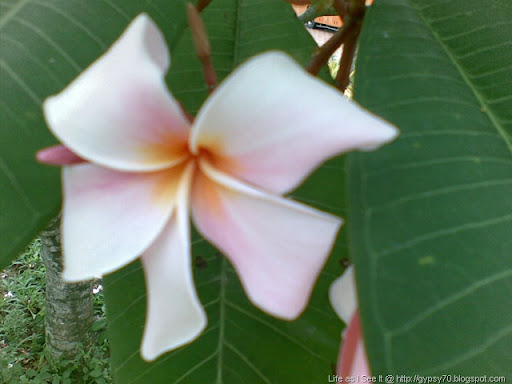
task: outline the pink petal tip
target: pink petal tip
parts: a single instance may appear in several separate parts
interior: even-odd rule
[[[363,375],[370,376],[370,370],[365,350],[362,334],[359,312],[360,311],[356,310],[348,326],[340,351],[337,369],[337,373],[340,377],[360,375],[358,377]]]
[[[36,157],[37,161],[43,164],[60,166],[77,164],[82,163],[87,161],[70,151],[67,147],[62,145],[56,145],[41,150],[36,153]]]

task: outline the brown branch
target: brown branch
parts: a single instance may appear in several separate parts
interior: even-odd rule
[[[352,16],[362,20],[366,7],[366,1],[364,0],[351,0],[348,9],[349,7],[349,12]]]
[[[349,17],[346,22],[322,47],[320,47],[317,51],[310,63],[306,69],[309,72],[314,75],[317,75],[323,66],[326,65],[329,59],[332,55],[346,40],[352,33],[356,25]]]
[[[194,121],[194,116],[189,113],[186,109],[182,102],[181,101],[177,101],[180,108],[184,116],[191,125]]]
[[[342,21],[344,21],[344,18],[347,12],[347,5],[344,0],[334,0],[333,3],[333,8],[335,9]]]
[[[344,43],[342,55],[340,60],[339,69],[336,78],[336,84],[339,89],[344,92],[350,82],[350,75],[353,61],[357,45],[358,38],[360,31],[361,26],[358,25]]]
[[[203,76],[209,92],[210,93],[214,90],[217,85],[217,78],[211,57],[211,50],[208,37],[204,25],[196,8],[191,3],[187,3],[187,14],[190,28],[196,49],[196,53],[202,64],[203,68]]]
[[[311,3],[311,0],[284,0],[287,2],[291,4],[300,5],[306,5]]]
[[[197,5],[196,3],[196,8],[199,13],[203,11],[210,3],[213,0],[198,0]]]
[[[313,20],[320,15],[318,11],[318,7],[314,4],[313,4],[307,8],[305,12],[298,16],[298,18],[302,23],[306,23],[309,21]]]

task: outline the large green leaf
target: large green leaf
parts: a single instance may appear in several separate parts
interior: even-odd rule
[[[507,0],[378,0],[369,14],[363,30],[357,69],[355,97],[359,102],[398,125],[403,133],[395,143],[375,153],[349,155],[349,237],[359,283],[360,303],[368,353],[374,373],[413,374],[511,375],[512,371],[512,25],[512,3]]]
[[[333,372],[340,339],[341,323],[330,308],[327,297],[328,287],[335,277],[341,273],[340,259],[345,255],[344,243],[339,240],[327,266],[321,276],[308,310],[295,322],[280,321],[266,315],[250,304],[234,271],[225,258],[198,236],[193,235],[194,275],[199,294],[208,314],[209,324],[205,332],[192,344],[167,354],[150,364],[143,362],[139,353],[146,308],[144,281],[140,263],[136,263],[104,279],[109,317],[109,327],[114,375],[119,383],[227,383],[312,383],[325,379]],[[270,49],[279,49],[287,51],[304,64],[309,58],[315,45],[295,16],[287,3],[274,0],[255,1],[251,0],[214,0],[203,15],[211,40],[216,68],[221,79],[242,61],[259,52]],[[196,112],[207,95],[202,76],[201,67],[191,43],[191,37],[187,32],[172,52],[172,66],[169,80],[172,91],[191,112]],[[319,170],[298,190],[293,194],[294,198],[341,216],[344,198],[343,159],[339,158],[330,162]]]
[[[57,142],[47,128],[42,115],[41,104],[46,97],[61,90],[80,72],[100,55],[120,34],[127,24],[138,14],[145,11],[159,24],[163,26],[168,43],[172,46],[182,32],[185,21],[184,12],[184,0],[151,0],[145,1],[131,0],[89,1],[65,0],[0,0],[0,207],[0,267],[7,265],[46,224],[58,211],[61,199],[58,169],[35,163],[35,151]]]

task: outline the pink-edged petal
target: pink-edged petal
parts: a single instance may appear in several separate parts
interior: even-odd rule
[[[344,273],[333,282],[329,290],[329,298],[331,305],[339,317],[347,324],[348,324],[354,313],[357,309],[358,304],[357,301],[354,274],[354,268],[351,264],[344,272]]]
[[[169,170],[143,173],[130,173],[113,171],[91,164],[80,164],[63,168],[63,188],[64,198],[62,224],[62,239],[64,259],[63,278],[68,281],[78,281],[90,279],[113,271],[127,264],[139,256],[155,239],[168,221],[174,207],[180,178],[185,166],[177,166]]]
[[[196,153],[202,149],[210,153],[216,167],[225,172],[274,192],[283,193],[296,187],[313,170],[330,157],[350,150],[376,147],[395,138],[398,133],[397,129],[383,120],[373,115],[345,97],[339,91],[307,73],[287,55],[277,52],[270,52],[252,58],[232,73],[219,87],[200,110],[191,134],[191,150]]]
[[[59,94],[49,98],[44,103],[44,112],[49,127],[61,142],[79,156],[90,161],[113,169],[132,171],[161,169],[178,162],[186,156],[189,125],[178,105],[166,88],[164,77],[169,65],[169,56],[163,35],[147,15],[141,14],[131,23],[123,34],[107,52],[81,74],[66,88]]]
[[[86,161],[71,151],[66,147],[62,145],[55,145],[41,150],[36,153],[36,159],[41,163],[49,165],[57,165],[61,166],[66,165],[71,165],[81,163]]]
[[[148,305],[145,329],[141,349],[141,356],[148,361],[153,360],[165,352],[179,347],[190,342],[200,334],[207,324],[207,318],[196,293],[191,266],[191,257],[188,209],[188,197],[192,168],[188,169],[182,180],[178,194],[178,201],[176,210],[173,217],[157,239],[143,254],[142,259],[146,280],[148,299]]]
[[[349,376],[356,377],[356,376],[361,377],[363,375],[369,376],[371,374],[365,350],[364,342],[363,342],[359,312],[356,310],[351,319],[344,338],[340,351],[337,370],[337,374],[343,377]]]
[[[314,284],[330,252],[342,221],[337,217],[316,210],[288,199],[266,193],[234,179],[216,170],[206,162],[200,162],[201,172],[196,179],[192,191],[192,213],[195,225],[203,236],[219,248],[229,259],[238,273],[245,290],[251,301],[267,313],[285,319],[293,319],[300,315],[307,304]]]

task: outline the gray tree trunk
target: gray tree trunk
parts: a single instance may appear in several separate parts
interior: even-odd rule
[[[41,242],[41,256],[46,268],[46,309],[45,326],[46,346],[51,358],[56,361],[62,357],[73,359],[91,340],[91,327],[93,320],[93,308],[92,281],[69,284],[63,281],[61,277],[62,267],[62,259],[60,237],[60,215],[40,234]]]

